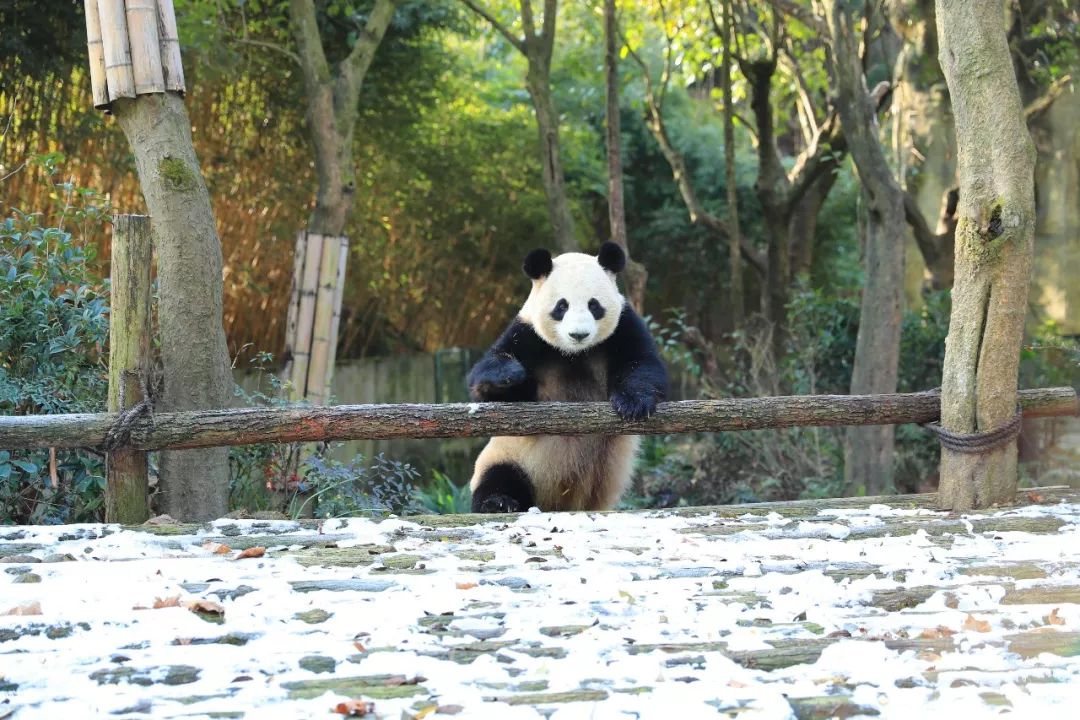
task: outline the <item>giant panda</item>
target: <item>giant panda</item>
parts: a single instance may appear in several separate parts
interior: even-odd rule
[[[553,257],[547,249],[532,250],[524,260],[523,269],[532,282],[531,291],[516,317],[468,374],[467,381],[472,400],[508,402],[553,401],[608,401],[623,420],[640,420],[651,416],[668,391],[667,371],[646,325],[617,289],[616,276],[624,267],[627,259],[620,245],[605,241],[597,255],[571,252]],[[492,437],[477,458],[471,482],[473,513],[521,512],[535,506],[544,511],[600,510],[613,508],[629,484],[639,444],[638,436],[576,436]]]

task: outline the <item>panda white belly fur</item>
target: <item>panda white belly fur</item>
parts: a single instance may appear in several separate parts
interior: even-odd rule
[[[537,506],[558,511],[611,509],[629,486],[640,442],[639,436],[584,435],[580,436],[547,436],[495,437],[490,440],[477,459],[470,487],[475,491],[488,467],[497,463],[514,462],[528,474],[535,493]],[[606,356],[597,352],[583,368],[573,369],[569,363],[556,363],[537,369],[537,400],[573,402],[607,401]]]

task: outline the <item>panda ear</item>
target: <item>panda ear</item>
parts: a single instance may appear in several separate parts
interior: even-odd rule
[[[553,267],[552,256],[548,250],[540,248],[532,250],[526,257],[523,264],[523,269],[526,275],[532,279],[537,280],[551,273]]]
[[[624,269],[626,262],[626,255],[621,246],[608,240],[601,245],[598,255],[598,261],[601,266],[607,270],[616,274]]]

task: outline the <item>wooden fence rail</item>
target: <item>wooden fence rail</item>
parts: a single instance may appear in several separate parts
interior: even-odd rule
[[[512,403],[344,405],[325,407],[298,406],[163,413],[140,417],[130,425],[130,437],[124,447],[139,450],[179,449],[277,442],[308,442],[366,439],[466,437],[505,435],[655,434],[732,431],[801,426],[828,426],[925,423],[939,418],[940,396],[936,391],[914,393],[859,396],[819,395],[664,402],[650,420],[630,423],[621,421],[607,403]],[[0,449],[101,446],[119,417],[114,413],[0,417]],[[1070,387],[1021,390],[1020,400],[1025,418],[1080,415],[1077,392]]]

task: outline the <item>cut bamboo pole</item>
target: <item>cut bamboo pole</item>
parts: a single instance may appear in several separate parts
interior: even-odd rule
[[[161,413],[137,421],[132,429],[129,446],[140,450],[173,449],[287,442],[325,442],[334,440],[600,434],[609,435],[629,434],[640,435],[756,430],[773,428],[918,423],[932,422],[940,417],[940,393],[930,392],[865,396],[826,395],[662,402],[653,418],[638,422],[623,422],[606,402],[573,403],[545,402],[387,405],[290,406]],[[0,448],[91,447],[101,445],[118,418],[113,414],[75,414],[71,415],[0,416]],[[1019,396],[1025,418],[1078,415],[1077,391],[1070,387],[1023,390]],[[936,442],[928,433],[927,442]]]
[[[310,360],[306,382],[306,394],[310,402],[317,405],[325,404],[326,399],[325,386],[329,371],[331,337],[334,315],[334,305],[340,258],[340,237],[322,236],[321,259],[316,298]]]
[[[323,398],[331,398],[331,389],[336,361],[336,353],[339,335],[341,311],[343,300],[349,245],[348,237],[340,237],[338,269],[335,288],[333,315],[330,332],[331,340],[327,365],[327,371],[324,385]]]
[[[105,60],[98,5],[98,0],[84,0],[84,7],[86,19],[88,56],[94,108],[99,109],[106,108],[109,104],[109,99]]]
[[[160,60],[166,89],[184,94],[185,90],[185,81],[173,0],[157,0],[158,20],[158,31],[160,46]]]
[[[306,257],[305,232],[300,230],[296,236],[294,247],[292,283],[290,289],[290,297],[287,315],[285,354],[285,364],[282,369],[281,379],[288,380],[292,377],[291,373],[295,362],[295,354],[298,346],[297,339],[299,304]]]
[[[104,55],[109,97],[110,101],[119,98],[132,98],[136,96],[124,0],[98,0],[99,18]]]
[[[162,65],[162,55],[158,29],[159,11],[156,0],[126,0],[126,16],[135,90],[136,94],[163,93],[165,89]]]
[[[321,266],[322,236],[305,232],[305,251],[304,270],[301,280],[297,325],[296,342],[293,353],[293,366],[291,375],[292,385],[291,396],[293,400],[304,399],[307,395],[307,377],[311,350],[318,278]]]
[[[121,215],[116,218],[111,248],[111,270],[109,391],[108,404],[110,412],[123,412],[144,401],[143,388],[147,385],[151,364],[150,346],[151,326],[150,320],[152,244],[149,216]],[[147,455],[144,451],[123,447],[108,453],[105,521],[135,524],[144,522],[149,516]]]

